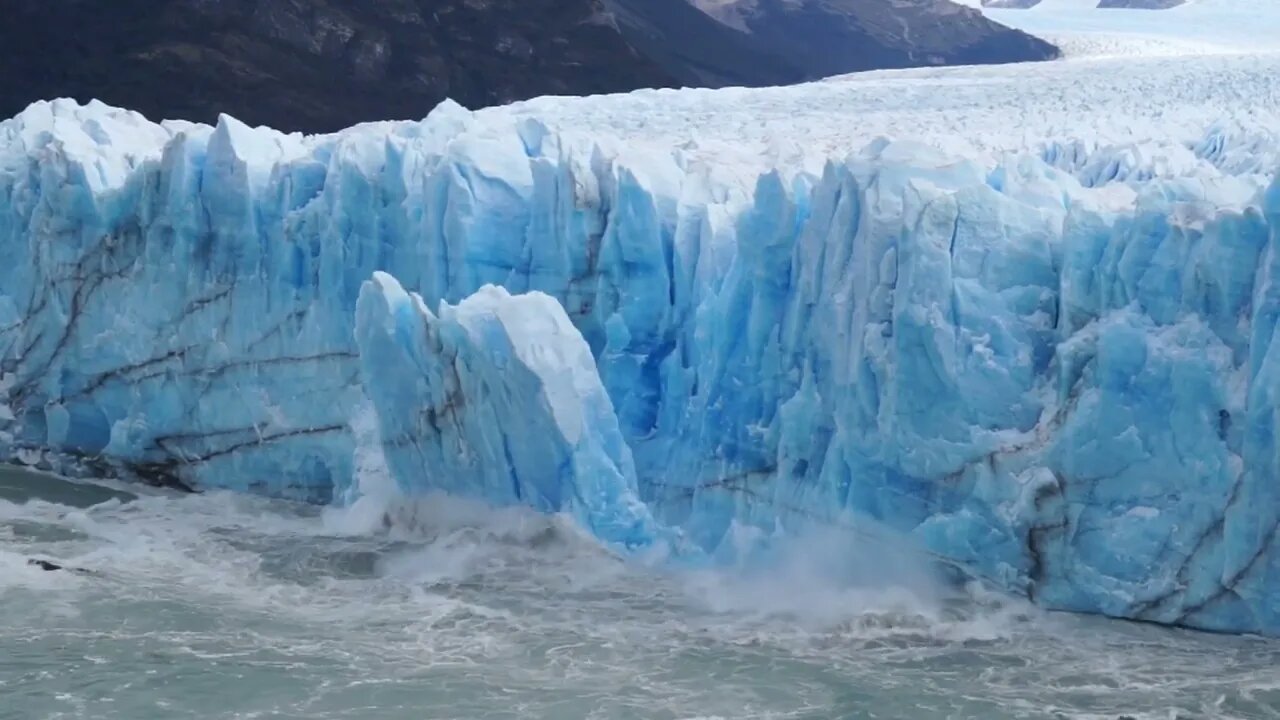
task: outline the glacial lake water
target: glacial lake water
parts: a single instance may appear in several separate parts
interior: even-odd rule
[[[437,718],[660,719],[837,718],[929,719],[1078,718],[1280,718],[1280,642],[1200,633],[1043,611],[975,588],[940,588],[887,578],[832,576],[804,558],[825,548],[806,547],[776,572],[664,567],[621,560],[555,519],[440,500],[421,511],[412,529],[389,529],[334,511],[230,494],[179,496],[120,485],[75,483],[24,471],[0,469],[0,711],[2,720],[200,718],[411,719]],[[88,571],[49,573],[27,563],[35,557]]]

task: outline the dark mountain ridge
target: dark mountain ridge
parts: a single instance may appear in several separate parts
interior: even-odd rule
[[[63,97],[98,100],[140,111],[153,119],[178,118],[212,123],[222,111],[249,123],[310,132],[328,132],[367,120],[421,118],[446,97],[473,108],[549,94],[578,95],[620,92],[646,87],[777,85],[870,68],[1044,59],[1054,54],[1052,46],[985,20],[980,13],[940,0],[750,0],[757,11],[746,28],[720,22],[685,0],[5,0],[6,21],[0,24],[0,117],[13,116],[35,100]]]
[[[605,0],[605,5],[615,14],[621,31],[630,43],[669,72],[681,85],[690,87],[761,86],[790,84],[807,79],[808,75],[797,65],[761,45],[758,40],[739,30],[726,26],[697,8],[687,0]]]
[[[221,111],[250,123],[311,132],[332,131],[363,121],[388,118],[420,118],[447,96],[469,107],[493,105],[544,94],[593,94],[677,84],[671,74],[623,41],[612,17],[599,0],[9,0],[6,23],[0,23],[0,44],[5,60],[0,77],[0,116],[10,117],[32,101],[62,96],[101,101],[138,110],[149,117],[213,121]]]
[[[942,0],[693,0],[711,14],[743,29],[763,47],[801,70],[810,79],[866,70],[944,65],[985,64],[1049,59],[1058,56],[1057,49],[1047,42],[988,20],[979,10]]]

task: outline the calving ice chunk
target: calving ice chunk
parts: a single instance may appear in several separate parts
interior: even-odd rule
[[[0,400],[0,454],[89,472],[122,471],[154,482],[237,489],[320,502],[354,497],[355,414],[371,401],[380,445],[401,493],[441,491],[568,514],[609,543],[638,548],[675,535],[722,557],[736,538],[852,521],[906,536],[973,573],[1051,606],[1223,630],[1280,633],[1277,456],[1280,189],[1273,189],[1280,61],[1271,56],[1218,56],[1182,63],[1070,64],[872,74],[791,88],[542,100],[474,113],[446,103],[421,122],[370,124],[321,138],[285,135],[223,118],[216,127],[150,121],[98,104],[40,103],[0,126]],[[1065,89],[1089,85],[1090,104]]]
[[[487,285],[454,307],[441,302],[439,317],[386,273],[376,273],[360,292],[355,328],[364,387],[376,410],[382,449],[395,479],[406,494],[424,494],[433,490],[505,504],[524,504],[545,512],[566,512],[602,540],[631,548],[652,544],[659,534],[646,506],[638,498],[633,462],[585,341],[553,298],[536,292],[514,298],[502,288]]]

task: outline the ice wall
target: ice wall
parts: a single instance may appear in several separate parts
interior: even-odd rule
[[[409,493],[443,489],[571,513],[610,540],[636,545],[657,525],[675,526],[703,548],[716,549],[738,524],[771,529],[868,520],[914,535],[933,551],[1049,606],[1226,630],[1280,633],[1277,527],[1276,331],[1280,195],[1256,172],[1173,174],[1117,148],[1014,154],[997,163],[965,161],[918,146],[877,142],[812,174],[795,166],[746,179],[690,162],[677,148],[663,155],[566,142],[534,120],[485,121],[446,105],[422,123],[376,124],[321,138],[290,137],[224,120],[215,128],[150,122],[100,105],[43,104],[0,126],[0,440],[5,456],[33,458],[41,450],[195,487],[228,487],[323,501],[350,491],[353,407],[371,398],[399,485]],[[447,410],[450,387],[467,398],[467,414],[446,428],[422,414]],[[566,339],[553,363],[535,360],[546,334],[519,331],[526,320]],[[497,456],[527,423],[528,453]],[[1226,141],[1210,132],[1195,154],[1212,160]],[[448,452],[461,443],[478,451],[474,458]]]
[[[362,289],[357,305],[356,330],[364,385],[377,414],[381,448],[395,479],[406,494],[434,490],[511,505],[526,505],[547,513],[565,512],[600,539],[629,549],[653,544],[661,534],[638,496],[633,461],[587,344],[554,298],[538,292],[516,297],[488,284],[456,306],[441,302],[439,317],[430,311],[419,296],[407,293],[392,276],[377,272]]]

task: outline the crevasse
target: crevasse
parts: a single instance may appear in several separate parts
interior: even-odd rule
[[[919,145],[878,141],[814,173],[785,166],[736,184],[674,150],[645,156],[567,142],[533,118],[488,123],[451,104],[419,123],[371,124],[323,138],[289,136],[223,119],[217,127],[154,123],[106,106],[41,103],[0,126],[0,446],[4,458],[63,459],[197,488],[222,487],[325,502],[352,497],[353,410],[368,398],[376,412],[389,466],[403,492],[448,491],[570,514],[607,541],[634,547],[652,542],[670,526],[707,551],[718,548],[736,525],[789,529],[866,519],[914,536],[932,551],[1048,606],[1213,629],[1280,634],[1277,433],[1280,190],[1259,173],[1166,174],[1129,152],[1099,148],[1008,155],[994,164],[952,157]],[[1211,129],[1203,147],[1225,153]]]

